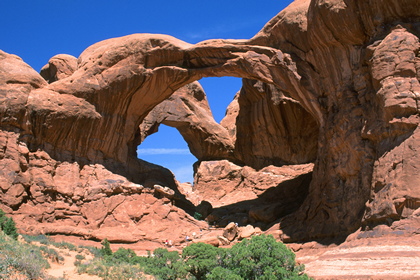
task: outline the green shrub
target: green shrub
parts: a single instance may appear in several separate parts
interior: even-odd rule
[[[91,261],[82,263],[77,261],[79,273],[85,273],[97,275],[106,279],[126,279],[140,277],[145,274],[153,275],[157,279],[166,280],[189,279],[201,280],[205,279],[212,280],[224,279],[229,280],[260,280],[293,279],[299,280],[309,279],[307,275],[303,273],[304,267],[296,265],[294,253],[282,243],[278,242],[271,236],[253,236],[250,240],[244,240],[227,249],[214,247],[208,244],[200,243],[193,243],[184,248],[181,256],[176,252],[161,248],[156,249],[147,257],[138,257],[133,250],[121,248],[114,252],[110,251],[108,240],[102,241],[101,255]]]
[[[218,260],[217,256],[221,253],[222,249],[217,248],[211,245],[203,243],[194,243],[184,248],[182,252],[182,256],[184,260],[187,267],[187,270],[199,280],[204,279],[206,274],[213,270],[218,264]]]
[[[131,263],[135,262],[133,258],[138,257],[132,249],[120,248],[115,252],[111,254],[113,255],[107,255],[105,259],[108,262],[111,264]]]
[[[222,279],[227,280],[243,280],[245,279],[236,274],[230,270],[226,268],[220,267],[222,266],[216,266],[206,277],[206,279],[211,280],[218,280]]]
[[[78,254],[75,256],[75,259],[80,260],[84,260],[85,258],[85,256]]]
[[[0,210],[0,226],[2,231],[7,235],[11,237],[16,240],[17,240],[18,235],[16,227],[14,220],[10,217],[6,217],[5,213],[1,208]]]
[[[296,266],[294,253],[290,250],[282,243],[276,241],[272,235],[262,235],[260,236],[255,236],[248,240],[246,239],[241,242],[234,245],[229,249],[225,253],[221,258],[220,266],[229,270],[240,276],[244,279],[262,279],[266,280],[277,279],[308,279],[307,275],[300,275],[304,268],[303,266]]]
[[[202,214],[201,214],[197,212],[195,212],[193,216],[196,220],[203,220]]]
[[[102,256],[111,256],[113,253],[110,247],[110,245],[109,241],[105,238],[101,243],[102,247],[100,251]]]
[[[167,280],[186,279],[187,272],[186,267],[184,263],[178,253],[173,251],[169,251],[163,248],[158,248],[153,251],[153,256],[145,257],[138,257],[137,261],[141,266],[146,274],[154,275],[158,279]]]

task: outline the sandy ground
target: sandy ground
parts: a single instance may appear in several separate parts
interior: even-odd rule
[[[287,245],[295,251],[297,261],[305,266],[305,272],[316,280],[351,279],[368,279],[377,280],[382,279],[387,280],[396,279],[401,280],[416,279],[420,280],[420,235],[418,236],[397,238],[376,238],[355,240],[338,245],[322,246],[314,242],[303,244],[292,244]],[[64,264],[52,264],[48,273],[53,276],[58,277],[64,277],[64,279],[101,279],[98,277],[84,274],[80,275],[75,272],[75,268],[73,264],[77,253],[67,250],[67,256],[65,252],[61,253],[65,258]],[[81,245],[98,245],[98,243],[83,241],[77,242],[75,240],[67,240],[74,244]],[[139,256],[142,252],[142,244],[136,244],[133,248]],[[112,249],[115,250],[119,247],[127,247],[128,244],[113,244]],[[152,244],[143,244],[148,248]],[[56,238],[58,242],[60,238]]]
[[[297,257],[297,261],[304,264],[308,275],[316,279],[387,279],[420,279],[420,238],[400,239],[379,239],[370,240],[358,240],[351,242],[345,243],[339,246],[332,246],[325,248],[303,249],[296,252]]]
[[[76,260],[76,255],[78,254],[85,255],[88,259],[90,256],[85,254],[72,251],[65,249],[58,249],[54,247],[52,248],[56,249],[60,255],[64,257],[64,261],[58,263],[50,261],[51,268],[46,271],[46,274],[59,278],[62,278],[68,280],[79,280],[83,279],[88,280],[101,280],[102,278],[86,274],[79,274],[76,272],[76,268],[74,264]]]

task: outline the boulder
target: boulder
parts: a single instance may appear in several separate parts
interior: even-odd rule
[[[217,236],[217,238],[219,241],[221,246],[225,246],[229,245],[231,240],[230,240],[224,236]]]
[[[73,56],[65,54],[60,54],[52,57],[45,66],[42,67],[40,74],[49,84],[56,81],[70,76],[76,71],[77,67],[77,58]]]
[[[251,225],[247,225],[247,226],[239,228],[238,240],[242,240],[243,239],[248,238],[255,234],[256,232],[255,228]]]
[[[204,243],[211,245],[215,247],[219,247],[220,241],[218,236],[206,236],[208,237],[204,237],[198,240],[193,240],[193,242],[199,243],[197,242]]]
[[[238,226],[233,222],[231,222],[225,227],[223,233],[223,237],[230,241],[233,241],[236,237],[238,235],[239,229],[238,231]]]

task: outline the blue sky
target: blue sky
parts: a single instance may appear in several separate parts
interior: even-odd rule
[[[11,0],[3,0],[0,5],[0,49],[6,52],[16,54],[37,71],[53,56],[61,53],[70,54],[78,57],[85,48],[101,40],[136,33],[151,33],[168,34],[190,43],[196,43],[203,40],[220,38],[229,39],[248,39],[257,33],[268,21],[289,4],[292,0],[254,0],[232,1],[221,0],[205,1],[178,1],[156,0],[152,1],[130,0],[104,0],[100,1],[84,0],[39,0],[35,1]],[[172,170],[179,181],[192,181],[192,164],[197,160],[188,152],[186,143],[175,129],[161,126],[159,132],[149,138],[141,145],[141,149],[151,149],[140,155],[145,160],[162,165]],[[241,79],[226,77],[224,78],[207,78],[200,81],[206,92],[216,120],[220,121],[234,95],[240,89]]]

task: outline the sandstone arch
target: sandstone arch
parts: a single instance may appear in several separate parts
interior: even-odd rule
[[[227,110],[225,118],[218,124],[213,118],[204,91],[198,83],[192,83],[179,89],[170,97],[158,105],[149,113],[140,126],[141,139],[142,141],[149,135],[157,131],[158,127],[161,123],[177,128],[199,161],[227,159],[233,162],[259,169],[269,165],[299,164],[313,162],[316,158],[318,126],[315,120],[300,106],[299,102],[285,96],[273,86],[269,86],[261,82],[244,79],[242,88],[237,94]]]
[[[93,143],[86,143],[87,138],[80,143],[81,146],[88,146],[105,156],[124,162],[128,156],[128,148],[133,149],[135,127],[138,127],[145,116],[154,106],[170,96],[177,89],[193,81],[205,76],[221,76],[228,75],[261,80],[261,81],[275,84],[279,88],[302,102],[304,108],[316,115],[318,110],[316,103],[310,102],[302,95],[304,90],[299,84],[299,77],[290,58],[279,50],[263,47],[248,46],[240,42],[233,41],[225,42],[218,41],[208,42],[196,46],[192,46],[168,36],[139,34],[117,39],[112,39],[93,45],[80,55],[78,69],[72,76],[54,83],[45,88],[32,93],[33,99],[41,98],[45,91],[60,98],[56,93],[65,94],[70,94],[93,105],[95,109],[89,108],[82,113],[91,116],[97,116],[95,127],[90,133],[89,139],[100,139],[103,144]],[[118,138],[104,139],[101,131],[110,130],[114,131]],[[51,141],[65,147],[65,139],[51,139]],[[118,145],[120,148],[117,154],[109,147]],[[285,72],[285,75],[281,76],[275,71]],[[50,136],[46,136],[48,142]]]

